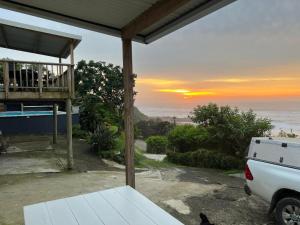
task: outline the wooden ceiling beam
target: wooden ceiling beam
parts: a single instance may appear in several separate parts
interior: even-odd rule
[[[4,29],[3,26],[0,25],[0,31],[1,31],[5,46],[6,48],[10,47],[8,45],[8,42],[6,34]]]
[[[163,18],[169,15],[187,3],[191,1],[192,0],[160,0],[154,4],[148,9],[134,19],[122,28],[122,38],[125,39],[131,39],[135,37],[138,33],[149,27]]]

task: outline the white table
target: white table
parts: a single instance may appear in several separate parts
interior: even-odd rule
[[[25,206],[24,211],[25,225],[129,225],[183,225],[183,224],[134,189],[128,186],[125,186],[97,192],[51,201]]]

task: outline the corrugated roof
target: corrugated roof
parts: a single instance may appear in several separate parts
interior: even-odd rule
[[[91,0],[87,1],[77,0],[25,0],[0,0],[0,7],[6,8],[57,21],[108,34],[120,37],[122,28],[159,1],[157,0]],[[161,19],[157,22],[148,27],[137,34],[134,40],[145,43],[149,43],[165,35],[190,23],[228,4],[236,0],[190,0],[176,10],[171,14]]]
[[[23,51],[56,57],[67,58],[70,53],[70,43],[74,43],[74,48],[78,45],[81,40],[81,37],[76,35],[66,33],[52,30],[29,25],[2,19],[0,19],[0,47],[3,47]]]

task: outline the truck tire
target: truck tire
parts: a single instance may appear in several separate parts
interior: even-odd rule
[[[282,199],[277,203],[276,208],[276,216],[277,224],[280,225],[300,225],[300,202],[299,198],[293,197],[287,197]]]

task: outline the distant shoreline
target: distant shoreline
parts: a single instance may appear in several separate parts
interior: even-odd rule
[[[279,122],[270,118],[274,127],[271,132],[271,134],[276,136],[282,131],[286,132],[287,133],[293,133],[300,136],[300,123],[299,125],[299,130],[292,128],[296,128],[294,126],[290,126],[289,124],[282,121]],[[189,117],[180,117],[162,116],[157,116],[155,117],[147,117],[150,119],[159,119],[163,121],[168,121],[166,122],[174,123],[174,118],[177,125],[183,125],[185,124],[198,125],[192,121]],[[258,116],[260,116],[259,114]],[[300,122],[300,120],[298,121]]]

